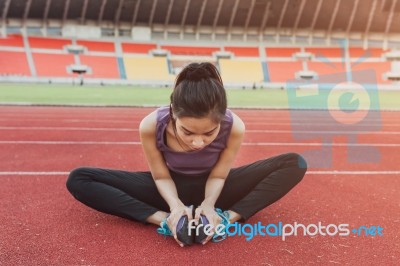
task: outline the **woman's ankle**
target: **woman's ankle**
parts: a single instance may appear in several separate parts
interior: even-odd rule
[[[231,210],[228,210],[229,216],[230,214],[229,221],[230,223],[234,223],[241,219],[242,218],[241,215]]]
[[[157,225],[161,225],[160,224],[168,215],[168,213],[161,211],[157,211],[157,212],[153,214],[146,219],[146,222]]]

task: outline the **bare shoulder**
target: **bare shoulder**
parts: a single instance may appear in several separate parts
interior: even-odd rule
[[[245,125],[241,118],[233,112],[231,111],[233,118],[233,123],[232,127],[231,134],[238,136],[240,136],[244,135],[245,131]]]
[[[142,119],[142,120],[139,127],[139,131],[141,135],[149,135],[154,134],[156,130],[157,116],[157,110],[155,110]]]

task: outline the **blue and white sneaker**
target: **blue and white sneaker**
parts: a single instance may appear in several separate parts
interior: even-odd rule
[[[194,235],[192,232],[189,236],[188,225],[189,227],[189,220],[187,215],[183,215],[179,220],[177,224],[176,231],[177,236],[178,240],[184,244],[185,245],[189,245],[193,244],[194,240]],[[168,216],[160,223],[160,228],[156,229],[158,233],[166,236],[173,236],[172,232],[169,228],[167,224],[167,220]],[[193,209],[193,207],[192,206],[188,207]]]
[[[217,208],[215,210],[216,212],[221,218],[222,219],[220,224],[223,224],[225,228],[230,222],[229,223],[230,216],[228,211],[224,211],[224,213],[221,209]],[[205,234],[204,230],[199,230],[199,234],[195,236],[195,242],[198,243],[203,243],[206,238],[209,237]],[[216,234],[212,237],[212,242],[219,242],[225,239],[226,237],[226,232],[221,232],[224,234],[220,235]],[[205,215],[201,215],[199,221],[199,225],[202,224],[204,228],[209,222]]]
[[[225,228],[230,224],[229,218],[230,220],[230,215],[228,211],[222,211],[221,209],[217,208],[215,209],[216,213],[221,217],[222,221],[219,223],[224,225],[224,229]],[[218,242],[222,241],[226,239],[227,235],[225,231],[223,231],[221,235],[215,233],[212,239],[212,242]]]

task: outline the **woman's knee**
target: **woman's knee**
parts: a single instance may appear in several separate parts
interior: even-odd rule
[[[80,187],[81,187],[83,181],[89,177],[87,177],[88,169],[87,167],[79,167],[81,168],[77,168],[71,171],[68,178],[66,182],[66,186],[69,192],[74,195],[74,194],[78,192]]]

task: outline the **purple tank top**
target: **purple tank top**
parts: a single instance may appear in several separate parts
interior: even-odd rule
[[[169,106],[158,108],[157,113],[156,136],[157,147],[161,152],[168,168],[175,172],[190,175],[200,175],[210,172],[218,160],[221,152],[226,148],[227,143],[231,130],[233,122],[232,112],[228,109],[223,120],[221,121],[220,130],[215,140],[201,150],[190,152],[177,152],[172,150],[165,144],[164,135],[170,118],[169,111]]]

